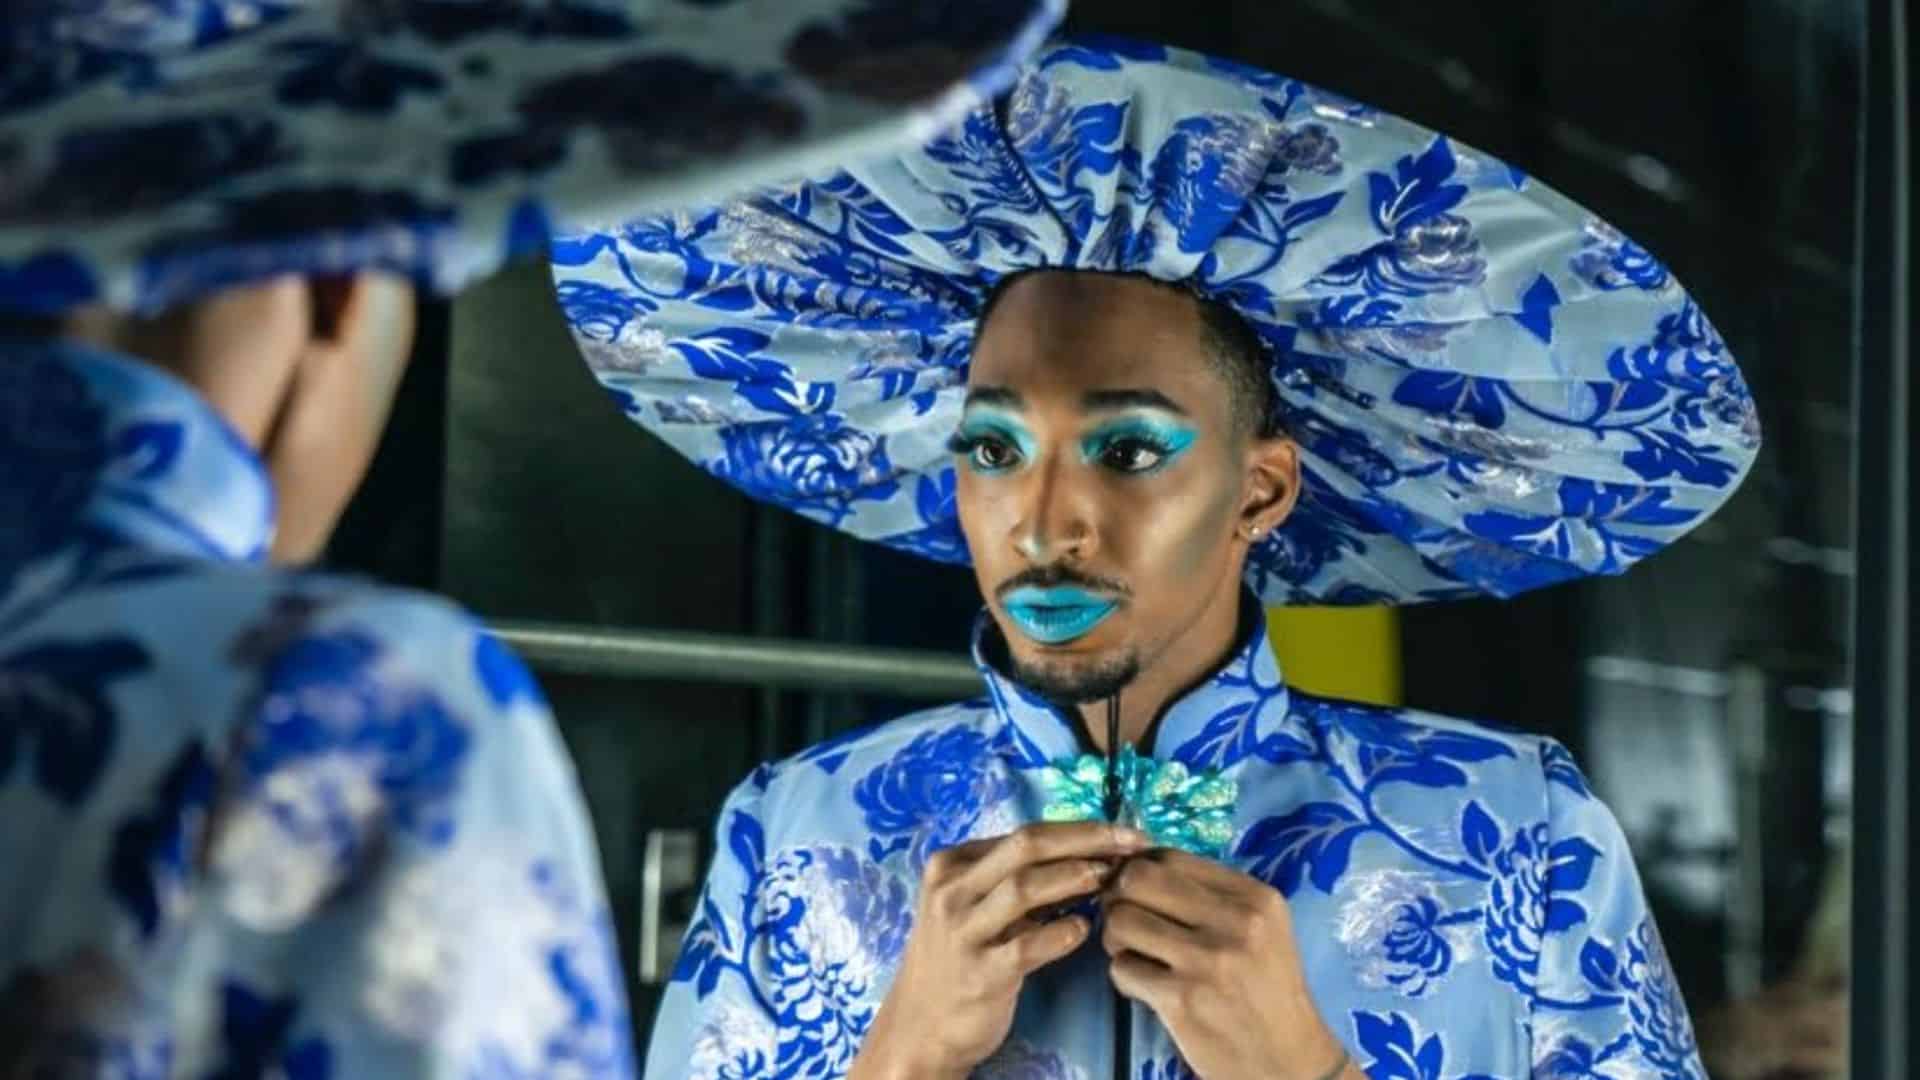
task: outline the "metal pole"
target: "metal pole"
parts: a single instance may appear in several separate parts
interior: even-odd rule
[[[524,621],[504,621],[491,624],[492,632],[535,668],[560,673],[880,694],[930,700],[954,700],[982,694],[982,680],[968,657],[925,651],[864,647],[681,631],[616,629]]]
[[[1854,522],[1858,557],[1853,600],[1855,848],[1852,924],[1852,1071],[1855,1080],[1910,1080],[1917,1064],[1913,1054],[1915,940],[1911,910],[1914,760],[1909,696],[1914,596],[1911,572],[1915,454],[1913,420],[1915,384],[1910,369],[1910,146],[1905,0],[1866,0],[1863,24],[1862,103],[1856,278]]]

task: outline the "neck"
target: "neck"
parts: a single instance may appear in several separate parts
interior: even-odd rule
[[[1171,636],[1167,644],[1120,693],[1120,741],[1150,753],[1147,741],[1156,720],[1173,703],[1213,675],[1240,646],[1240,577],[1237,571],[1216,588],[1194,620]],[[1077,706],[1083,725],[1094,746],[1103,753],[1108,749],[1108,702],[1104,700]]]

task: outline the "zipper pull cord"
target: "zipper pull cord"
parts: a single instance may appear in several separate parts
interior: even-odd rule
[[[1109,699],[1107,714],[1106,770],[1103,808],[1107,821],[1112,822],[1119,819],[1124,803],[1122,780],[1119,774],[1120,710],[1120,698],[1117,692]]]

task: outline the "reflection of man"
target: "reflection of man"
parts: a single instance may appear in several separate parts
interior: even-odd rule
[[[971,561],[988,608],[974,639],[988,697],[902,719],[757,772],[721,811],[718,859],[655,1031],[649,1070],[661,1076],[1245,1077],[1700,1076],[1690,1027],[1619,830],[1559,745],[1447,719],[1315,698],[1286,689],[1263,641],[1259,599],[1402,600],[1519,588],[1626,566],[1723,499],[1755,450],[1745,390],[1705,323],[1659,264],[1552,193],[1424,131],[1286,80],[1151,46],[1065,45],[1032,67],[1009,103],[913,156],[717,211],[560,246],[562,298],[595,285],[626,295],[644,333],[577,326],[602,378],[649,428],[751,493],[915,551]]]
[[[625,997],[587,818],[551,716],[523,666],[448,603],[355,580],[287,569],[316,559],[379,442],[412,345],[415,294],[404,276],[450,288],[544,237],[548,211],[611,213],[700,163],[781,174],[792,160],[742,161],[734,145],[790,151],[827,137],[878,137],[907,118],[803,86],[778,58],[815,18],[884,17],[889,4],[763,3],[722,64],[704,59],[728,15],[684,12],[661,27],[632,25],[613,7],[465,3],[383,5],[250,3],[10,5],[0,27],[0,720],[0,1077],[627,1077],[634,1072]],[[583,76],[603,102],[679,93],[677,107],[636,112],[619,145],[638,160],[615,178],[575,99]],[[555,100],[569,99],[566,129],[521,131],[484,102]],[[969,21],[989,42],[1016,34],[1035,6],[1015,3]],[[536,166],[565,203],[530,199],[524,170]],[[891,43],[919,58],[910,22]]]

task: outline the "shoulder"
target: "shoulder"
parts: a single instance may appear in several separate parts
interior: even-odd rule
[[[474,617],[445,598],[418,591],[388,587],[357,577],[319,573],[277,573],[255,569],[253,573],[203,577],[198,586],[208,590],[242,590],[249,595],[232,620],[229,641],[217,644],[232,664],[257,670],[263,691],[332,682],[366,682],[443,699],[446,707],[466,715],[506,710],[518,703],[544,704],[528,669]]]
[[[1410,780],[1424,769],[1439,786],[1496,785],[1522,801],[1548,805],[1565,801],[1593,801],[1591,790],[1571,751],[1555,739],[1490,723],[1407,708],[1358,703],[1294,692],[1289,712],[1315,735],[1329,754],[1343,751],[1366,758],[1365,771],[1390,767],[1408,771]]]

